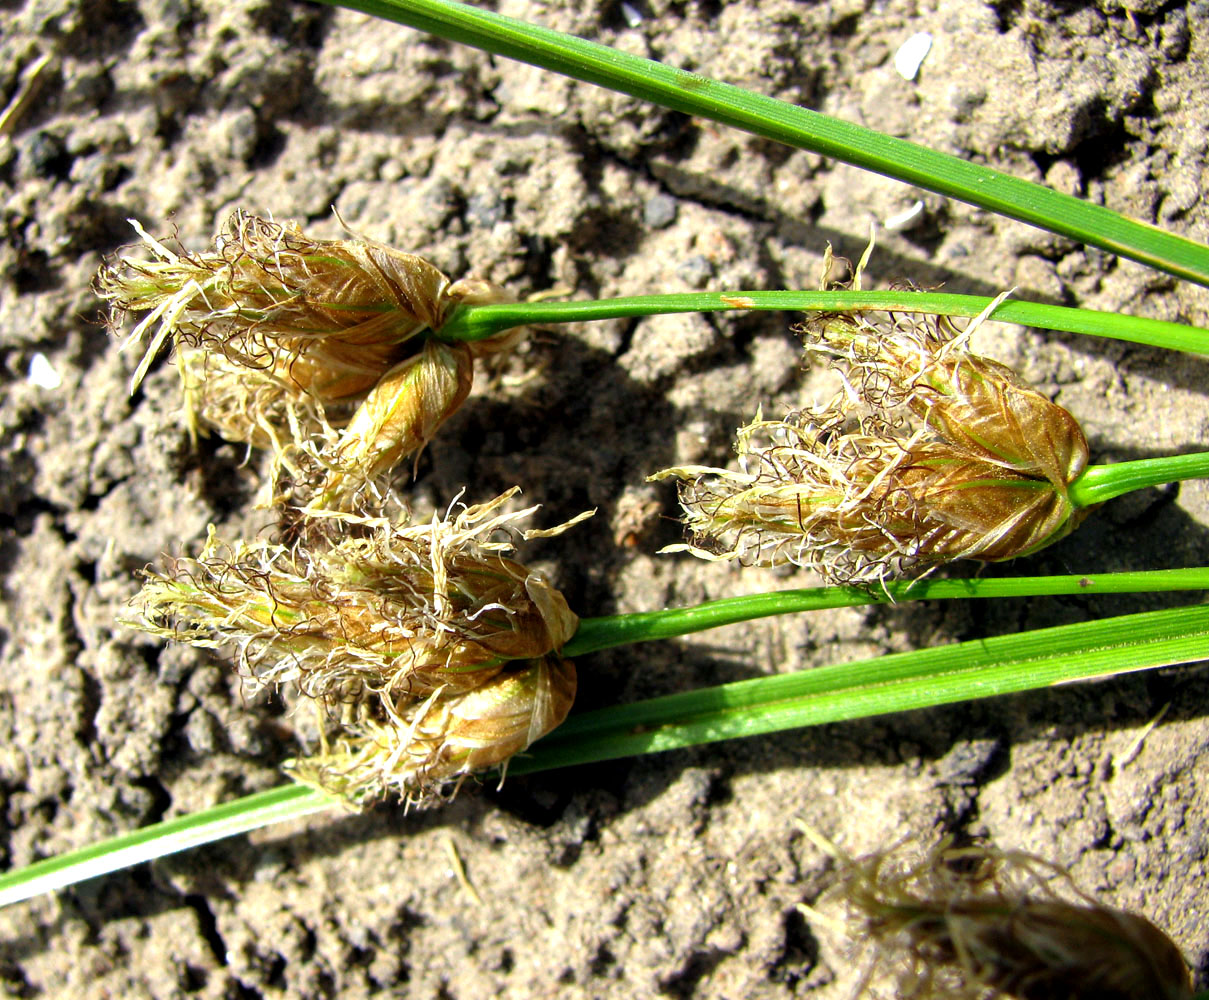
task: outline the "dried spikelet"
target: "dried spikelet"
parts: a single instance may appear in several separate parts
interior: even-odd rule
[[[207,254],[169,248],[135,224],[147,256],[123,255],[101,269],[94,288],[110,306],[110,326],[117,331],[127,312],[147,312],[126,339],[126,345],[148,341],[133,381],[136,386],[165,341],[176,347],[184,382],[189,430],[214,429],[227,439],[273,449],[278,472],[283,465],[301,482],[300,464],[331,471],[327,491],[355,492],[368,478],[421,448],[470,391],[474,356],[507,348],[520,333],[516,330],[469,346],[440,344],[432,337],[459,305],[505,301],[510,297],[499,287],[476,278],[454,282],[423,259],[366,239],[318,240],[306,236],[292,223],[282,224],[236,212]],[[336,442],[334,431],[352,416],[349,440]]]
[[[895,974],[900,998],[975,1000],[1005,995],[1027,1000],[1187,1000],[1192,994],[1188,969],[1178,949],[1165,934],[1141,916],[1103,906],[1074,887],[1068,872],[1032,855],[985,848],[954,849],[945,841],[912,857],[902,850],[853,860],[808,828],[808,834],[837,860],[840,869],[836,892],[848,907],[854,938],[868,942],[876,964]]]
[[[830,355],[867,406],[879,413],[890,413],[903,406],[944,441],[973,456],[1025,476],[1047,480],[1061,491],[1085,470],[1090,452],[1084,435],[1073,415],[1024,383],[1014,371],[1001,363],[970,353],[966,347],[978,321],[960,332],[946,316],[895,314],[886,323],[876,324],[859,315],[824,316],[799,328],[810,351]]]
[[[327,411],[320,402],[307,394],[301,393],[272,374],[239,367],[224,356],[192,348],[184,348],[179,352],[177,360],[182,380],[189,434],[193,439],[213,431],[225,440],[246,443],[249,447],[268,450],[274,458],[268,478],[271,487],[281,479],[283,470],[296,482],[303,482],[314,473],[312,455],[337,446],[338,432],[329,421]]]
[[[242,367],[270,373],[325,403],[366,392],[388,370],[412,352],[407,343],[425,331],[439,327],[458,299],[448,297],[449,278],[423,259],[368,240],[316,240],[306,236],[292,223],[281,224],[240,212],[234,214],[208,254],[171,249],[133,223],[152,259],[123,256],[105,266],[96,278],[96,291],[112,308],[112,325],[117,328],[126,312],[148,312],[126,341],[134,344],[149,336],[149,344],[134,380],[138,383],[161,345],[167,341],[220,353]]]
[[[502,764],[563,722],[577,692],[574,664],[550,655],[523,662],[515,662],[478,687],[459,693],[450,687],[390,709],[389,716],[367,717],[349,725],[330,748],[287,764],[286,771],[296,780],[318,788],[356,808],[393,794],[409,805],[427,806],[438,800],[445,788],[458,783],[468,774]]]
[[[177,559],[164,575],[151,573],[124,623],[145,631],[201,646],[235,646],[241,671],[255,688],[292,682],[307,696],[331,701],[358,702],[375,693],[381,698],[423,697],[439,690],[451,694],[471,690],[501,671],[508,660],[537,658],[562,647],[576,630],[578,619],[545,577],[504,556],[513,543],[491,538],[500,529],[512,529],[538,508],[500,513],[515,489],[491,501],[427,523],[397,525],[384,518],[334,514],[311,527],[291,546],[265,541],[224,543],[212,532],[198,559]]]
[[[665,551],[688,551],[700,557],[766,565],[788,562],[814,569],[830,582],[871,583],[890,577],[920,573],[937,564],[962,557],[992,561],[1013,558],[1050,544],[1070,531],[1085,515],[1046,483],[1017,473],[918,431],[907,437],[869,414],[853,423],[849,410],[837,401],[828,407],[791,414],[781,421],[756,420],[739,431],[737,447],[742,472],[695,466],[667,469],[650,478],[680,478],[680,496],[691,543],[666,547]]]
[[[1070,501],[1069,486],[1087,467],[1088,442],[1072,415],[1023,383],[1008,367],[967,352],[968,338],[990,309],[961,334],[944,317],[893,315],[879,322],[848,315],[822,317],[800,328],[810,350],[831,356],[846,386],[828,405],[794,413],[779,421],[756,420],[738,431],[739,471],[693,466],[667,469],[650,478],[678,478],[690,542],[663,550],[768,565],[790,562],[817,570],[829,582],[871,584],[899,575],[920,575],[942,563],[965,557],[994,562],[1029,554],[1064,537],[1088,514]]]

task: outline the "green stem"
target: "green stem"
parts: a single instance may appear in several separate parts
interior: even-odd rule
[[[968,161],[793,105],[591,42],[448,0],[322,0],[426,31],[438,36],[636,97],[680,112],[701,117],[795,147],[807,149],[1083,242],[1200,284],[1209,285],[1209,248],[1129,219],[1107,209]]]
[[[776,615],[921,600],[976,599],[1178,591],[1209,589],[1209,566],[1185,569],[1085,575],[1017,577],[997,579],[929,579],[887,582],[874,590],[851,587],[802,588],[721,599],[688,607],[582,619],[576,635],[561,652],[571,658],[627,644],[673,638],[705,630]]]
[[[508,766],[511,773],[531,773],[546,769],[951,702],[1209,657],[1209,606],[1197,605],[957,644],[704,689],[578,714]],[[995,580],[926,581],[888,585],[886,594],[871,595],[845,587],[833,594],[821,588],[725,600],[672,611],[584,620],[576,637],[564,652],[580,654],[625,643],[670,637],[757,617],[798,610],[927,598],[1164,591],[1209,588],[1209,567],[1195,569],[1080,577],[1041,577]],[[0,875],[0,906],[189,848],[333,807],[332,799],[304,785],[286,785],[148,827]]]
[[[158,857],[185,850],[228,837],[331,808],[334,800],[307,787],[292,784],[280,786],[219,805],[210,809],[163,821],[123,835],[29,865],[25,868],[0,875],[0,907]]]
[[[748,310],[752,311],[829,312],[885,311],[931,314],[971,318],[980,315],[993,301],[989,297],[901,290],[884,291],[744,291],[651,295],[586,301],[497,304],[459,307],[438,331],[442,341],[479,341],[523,325],[586,322],[679,313]],[[1001,303],[989,317],[995,321],[1109,338],[1209,356],[1209,330],[1160,320],[1008,299]]]
[[[1140,460],[1109,465],[1090,466],[1069,486],[1069,498],[1076,507],[1085,507],[1104,502],[1126,493],[1141,489],[1189,479],[1209,477],[1209,452]]]

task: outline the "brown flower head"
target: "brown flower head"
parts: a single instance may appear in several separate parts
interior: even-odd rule
[[[460,782],[467,774],[502,764],[563,722],[577,692],[574,665],[552,654],[536,659],[514,662],[474,689],[442,688],[424,699],[413,699],[350,724],[332,745],[311,756],[287,763],[287,772],[296,780],[314,786],[356,808],[392,794],[410,805],[427,805],[439,799],[443,788]]]
[[[778,422],[758,419],[738,432],[739,472],[697,466],[673,468],[651,477],[681,479],[681,499],[692,542],[666,550],[686,550],[700,556],[769,564],[789,562],[814,568],[831,582],[870,583],[898,575],[923,573],[943,562],[965,557],[994,562],[1031,553],[1067,535],[1088,513],[1072,504],[1068,487],[1088,464],[1087,441],[1072,415],[1023,383],[1008,367],[967,352],[968,332],[959,334],[947,320],[933,316],[892,316],[881,322],[845,315],[825,317],[801,328],[810,350],[833,357],[846,386],[828,405],[795,413]]]
[[[281,224],[238,211],[207,253],[173,250],[135,225],[152,259],[121,256],[102,269],[96,280],[97,293],[112,307],[115,328],[126,312],[148,312],[128,337],[130,344],[151,337],[135,383],[166,340],[221,353],[242,367],[268,373],[328,404],[369,390],[383,373],[412,351],[405,345],[426,330],[438,328],[457,300],[449,296],[450,279],[425,260],[368,240],[315,240],[290,223]]]
[[[868,408],[883,414],[904,408],[937,437],[970,456],[1025,476],[1046,480],[1062,491],[1086,468],[1089,454],[1086,440],[1074,416],[1028,385],[1008,366],[968,352],[967,343],[977,324],[962,332],[945,316],[892,315],[888,324],[875,324],[857,315],[824,316],[799,328],[810,351],[832,356]]]
[[[1141,1000],[1187,1000],[1193,995],[1187,964],[1171,940],[1144,917],[1104,906],[1075,888],[1065,870],[1034,856],[982,847],[954,849],[946,841],[912,857],[904,850],[851,859],[815,832],[805,831],[838,861],[839,881],[834,892],[846,903],[853,936],[872,949],[874,963],[896,976],[899,996],[931,1000],[973,1000],[1004,995],[1026,1000]]]
[[[237,212],[206,254],[171,248],[133,223],[143,240],[145,256],[124,255],[107,264],[96,277],[95,290],[111,307],[110,324],[116,331],[127,312],[146,312],[125,343],[149,342],[133,380],[137,385],[165,341],[175,344],[185,385],[189,429],[213,429],[228,439],[272,448],[279,463],[293,470],[301,454],[309,454],[342,478],[372,475],[421,447],[470,391],[473,355],[501,349],[514,339],[509,333],[472,347],[440,344],[431,338],[458,305],[506,301],[503,289],[477,278],[453,282],[426,260],[366,239],[315,240],[290,223],[282,224]],[[338,441],[335,432],[352,415],[350,441]]]
[[[427,523],[396,525],[383,518],[333,516],[303,532],[301,542],[288,546],[264,541],[224,543],[212,533],[198,559],[177,559],[165,574],[150,574],[125,623],[155,634],[207,647],[234,646],[241,671],[255,688],[291,682],[311,698],[358,703],[372,694],[388,701],[470,691],[502,671],[508,661],[538,658],[561,648],[576,631],[578,619],[545,577],[504,556],[513,543],[491,538],[537,510],[501,513],[515,489],[491,501]],[[562,531],[576,520],[539,534]]]

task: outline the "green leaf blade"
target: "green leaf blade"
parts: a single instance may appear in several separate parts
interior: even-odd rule
[[[400,23],[495,54],[527,63],[792,146],[808,150],[950,197],[1134,260],[1183,279],[1209,286],[1209,248],[1091,203],[910,142],[595,43],[448,0],[322,0]]]
[[[575,715],[510,769],[518,773],[697,745],[701,743],[924,708],[1209,658],[1209,605],[1194,605],[980,640],[778,676],[738,682],[718,688],[672,695],[633,705]]]
[[[210,809],[165,821],[0,875],[0,907],[141,863],[275,823],[331,808],[332,800],[314,790],[298,785],[285,785],[223,804]]]

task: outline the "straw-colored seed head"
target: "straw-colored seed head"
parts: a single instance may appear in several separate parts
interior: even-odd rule
[[[537,658],[562,647],[574,633],[579,620],[545,577],[504,556],[512,543],[491,540],[495,530],[508,528],[537,509],[501,514],[499,509],[516,490],[491,501],[427,523],[394,525],[384,519],[339,515],[324,520],[328,538],[316,528],[291,547],[262,540],[226,544],[212,532],[198,559],[177,559],[164,574],[150,574],[125,623],[142,630],[202,646],[235,646],[241,671],[254,687],[294,683],[306,695],[331,701],[358,701],[373,693],[385,698],[422,697],[438,690],[454,693],[471,690],[502,670],[507,660]]]
[[[1014,371],[1001,363],[972,354],[966,348],[970,331],[957,331],[946,317],[895,315],[888,324],[875,324],[860,316],[827,316],[801,327],[809,350],[832,356],[867,405],[884,413],[903,407],[952,446],[1023,475],[1042,478],[1063,488],[1085,469],[1089,455],[1085,435],[1071,414],[1022,381]]]
[[[387,371],[411,352],[408,342],[424,331],[439,327],[456,301],[448,299],[449,278],[424,259],[366,240],[318,240],[305,236],[294,223],[281,224],[238,211],[205,254],[171,249],[138,227],[147,257],[122,256],[103,267],[94,284],[100,297],[110,304],[115,329],[126,312],[147,312],[127,341],[137,342],[149,335],[149,344],[135,379],[136,384],[165,340],[221,353],[242,367],[268,373],[326,403],[364,393]]]
[[[1075,889],[1067,872],[1035,856],[984,848],[952,849],[946,841],[911,858],[904,850],[852,860],[816,833],[810,835],[836,858],[840,870],[836,894],[847,904],[853,936],[871,948],[875,962],[897,977],[899,995],[927,1000],[978,1000],[1003,995],[1024,1000],[1185,1000],[1192,996],[1190,974],[1181,954],[1168,937],[1144,917],[1102,905]]]
[[[852,316],[831,316],[804,329],[810,349],[832,356],[846,386],[828,405],[791,414],[781,421],[756,420],[738,432],[739,471],[697,467],[672,468],[651,478],[678,478],[690,543],[665,550],[767,565],[788,562],[813,568],[831,582],[869,584],[894,576],[924,573],[938,564],[960,558],[999,561],[1030,553],[1067,535],[1087,514],[1070,502],[1068,486],[1086,467],[1089,447],[1073,416],[1026,385],[1006,366],[966,352],[964,339],[935,317],[898,318],[879,324]]]
[[[289,763],[286,770],[296,780],[319,788],[356,808],[392,794],[410,805],[427,805],[438,799],[443,789],[480,770],[500,765],[558,726],[570,710],[577,689],[574,664],[551,655],[523,662],[514,662],[481,685],[464,692],[444,688],[421,700],[411,700],[392,711],[389,718],[366,718],[349,726],[330,749]]]
[[[185,389],[186,418],[191,434],[210,428],[230,440],[273,449],[273,481],[283,467],[291,473],[295,496],[322,482],[313,505],[350,507],[354,496],[372,478],[421,448],[470,391],[474,356],[506,349],[520,332],[510,332],[470,346],[440,343],[433,336],[457,307],[509,300],[507,292],[490,282],[472,278],[453,282],[426,260],[365,239],[315,240],[290,223],[280,224],[240,212],[233,215],[209,252],[195,253],[157,241],[136,224],[145,254],[121,256],[104,266],[96,278],[95,290],[110,306],[110,326],[119,329],[126,312],[146,312],[125,343],[148,342],[133,382],[137,385],[165,341],[175,346]],[[351,417],[352,424],[343,436],[337,430]]]

